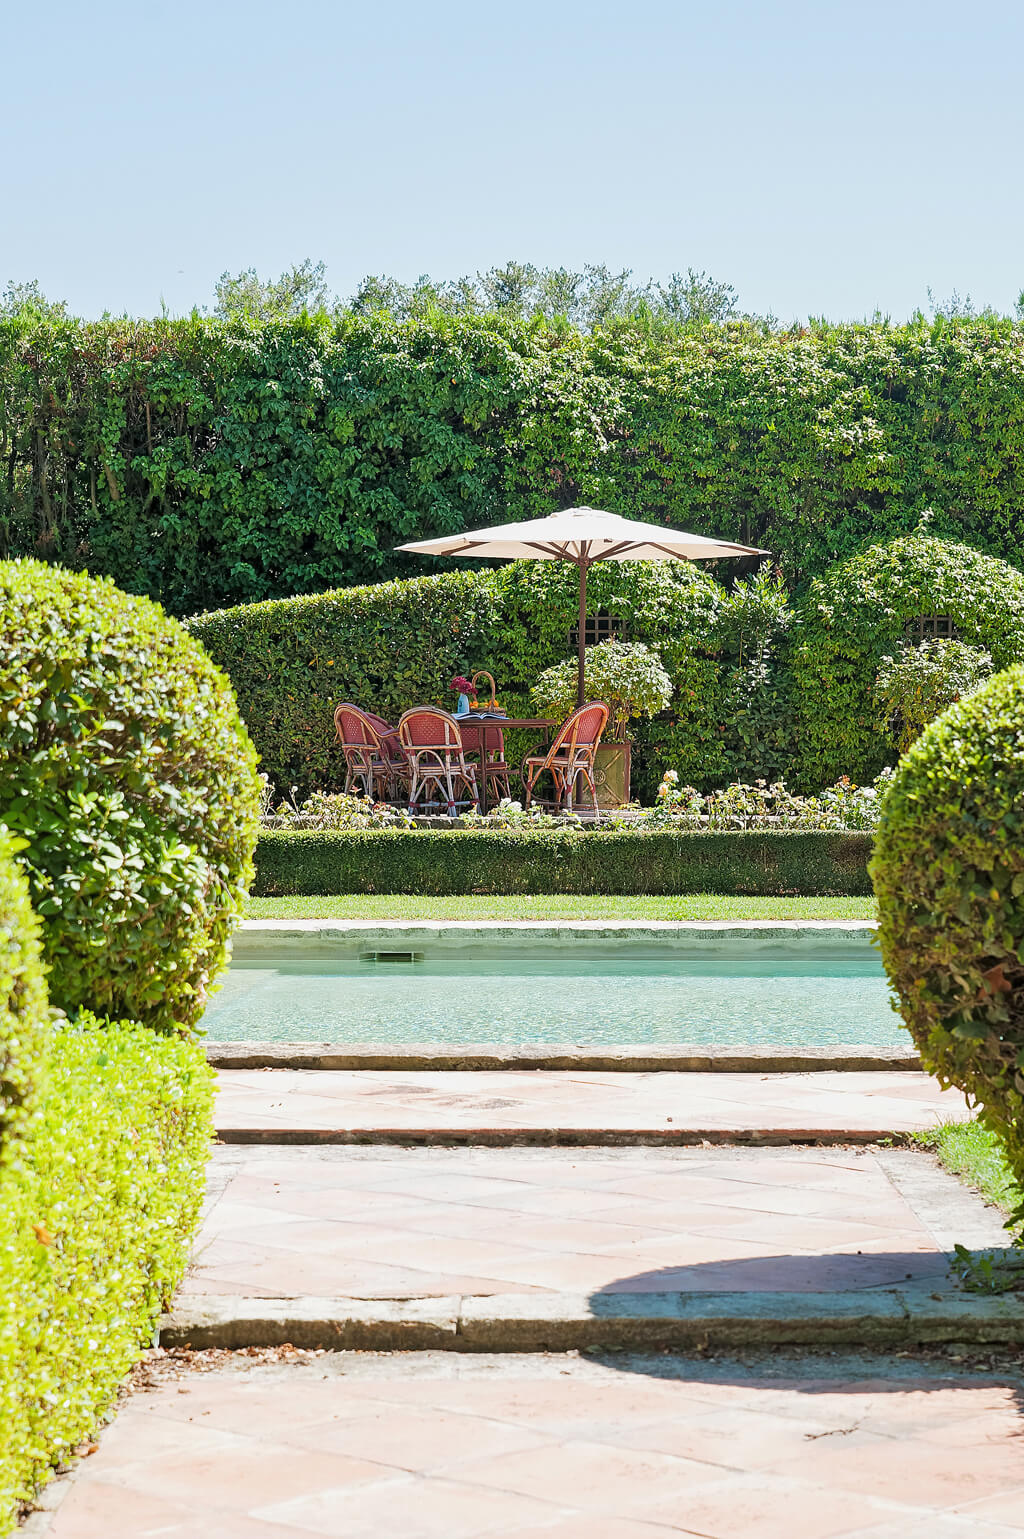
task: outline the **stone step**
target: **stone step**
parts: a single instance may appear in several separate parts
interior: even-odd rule
[[[221,1069],[216,1114],[217,1136],[229,1143],[539,1144],[543,1145],[753,1143],[873,1143],[890,1136],[925,1131],[944,1121],[965,1120],[971,1115],[962,1094],[943,1090],[924,1073],[907,1071],[824,1071],[809,1073],[600,1072],[587,1070]]]

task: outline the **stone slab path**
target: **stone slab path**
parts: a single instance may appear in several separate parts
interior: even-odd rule
[[[233,1148],[218,1148],[211,1167],[207,1210],[182,1295],[388,1299],[547,1292],[600,1293],[687,1291],[845,1292],[946,1278],[952,1244],[1000,1245],[1005,1238],[1000,1219],[923,1151],[838,1149],[399,1149],[333,1147]]]
[[[522,1071],[304,1070],[220,1070],[216,1121],[221,1137],[240,1142],[348,1141],[389,1142],[444,1141],[444,1137],[471,1142],[685,1142],[702,1138],[876,1140],[890,1133],[926,1130],[944,1121],[968,1118],[965,1100],[921,1072],[722,1073]]]
[[[1024,1375],[1013,1367],[981,1373],[930,1360],[815,1357],[701,1361],[659,1358],[473,1357],[421,1353],[394,1357],[325,1353],[280,1366],[230,1362],[203,1374],[167,1363],[155,1388],[131,1397],[74,1478],[50,1489],[57,1510],[30,1520],[31,1539],[298,1539],[312,1535],[348,1539],[658,1539],[687,1534],[706,1539],[1018,1539],[1024,1532]]]

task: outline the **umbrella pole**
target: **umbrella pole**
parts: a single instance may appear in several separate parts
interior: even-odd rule
[[[577,707],[582,707],[585,700],[585,640],[587,573],[589,562],[584,558],[579,561],[580,574],[579,597],[578,642]]]

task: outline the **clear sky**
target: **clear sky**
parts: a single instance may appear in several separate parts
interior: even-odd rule
[[[53,0],[5,7],[0,214],[0,282],[33,278],[80,313],[182,311],[209,304],[218,275],[252,266],[268,277],[306,257],[325,261],[331,288],[346,296],[366,272],[445,278],[515,259],[546,265],[631,267],[640,280],[695,266],[737,286],[743,307],[780,316],[861,317],[877,309],[900,318],[955,289],[1008,311],[1024,284],[1023,0],[761,0],[640,0],[612,5],[603,0],[393,0],[389,3],[154,0]]]

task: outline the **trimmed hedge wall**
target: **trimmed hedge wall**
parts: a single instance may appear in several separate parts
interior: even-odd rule
[[[439,895],[539,893],[670,894],[703,893],[771,895],[858,895],[872,892],[867,868],[872,846],[871,834],[796,831],[674,832],[586,831],[559,829],[530,831],[466,830],[455,832],[422,830],[329,832],[265,830],[257,847],[254,895],[269,896],[366,893]]]
[[[1020,563],[1024,556],[1024,328],[996,318],[818,326],[765,336],[739,325],[669,336],[638,324],[615,325],[585,336],[563,325],[485,315],[415,320],[323,316],[236,327],[195,315],[177,320],[117,318],[90,323],[23,312],[0,318],[0,554],[40,556],[112,576],[123,588],[157,597],[177,614],[437,569],[393,551],[400,542],[586,503],[771,549],[793,580],[812,575],[871,540],[908,532],[927,505],[939,510],[935,531]]]
[[[0,1533],[75,1445],[91,1435],[116,1396],[117,1387],[151,1337],[154,1320],[181,1279],[200,1208],[204,1169],[212,1132],[212,1078],[201,1046],[128,1022],[105,1023],[85,1015],[56,1030],[27,1123],[6,1145],[0,1164]]]

